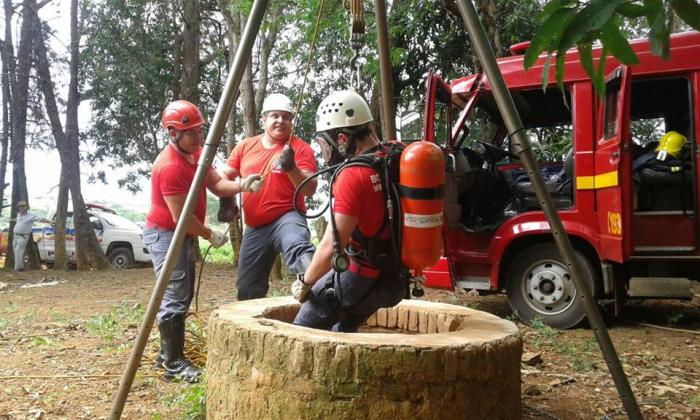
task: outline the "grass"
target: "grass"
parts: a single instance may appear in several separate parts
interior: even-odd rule
[[[597,364],[595,360],[597,345],[596,340],[587,340],[580,344],[576,344],[569,341],[565,341],[557,340],[558,332],[547,325],[539,318],[535,318],[532,322],[530,326],[535,334],[533,343],[536,348],[549,347],[553,351],[571,360],[571,364],[572,370],[579,372],[593,370],[597,368]]]
[[[177,390],[175,394],[164,397],[165,403],[171,406],[176,406],[180,408],[184,411],[182,419],[197,420],[204,419],[206,416],[205,378],[203,377],[202,382],[195,384],[191,384],[180,390]],[[162,418],[160,413],[156,413],[150,417],[155,420]]]
[[[0,332],[3,331],[11,325],[11,321],[9,319],[5,318],[0,318]]]
[[[233,259],[233,251],[232,247],[230,243],[229,243],[219,248],[210,248],[205,260],[207,263],[222,264],[228,264],[232,263]],[[208,242],[204,241],[200,241],[200,247],[201,255],[204,256],[209,246]]]
[[[140,304],[130,305],[123,301],[118,307],[114,307],[109,313],[97,315],[89,319],[86,324],[89,331],[100,338],[102,342],[109,343],[113,342],[116,336],[122,334],[125,329],[135,324],[140,324],[143,318],[144,311]]]

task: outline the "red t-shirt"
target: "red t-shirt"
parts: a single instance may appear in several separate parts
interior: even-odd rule
[[[334,202],[333,207],[334,212],[359,218],[358,228],[365,237],[375,236],[383,225],[385,218],[385,207],[381,179],[378,173],[370,167],[355,166],[344,169],[338,174],[333,187]]]
[[[197,166],[197,162],[202,152],[201,148],[192,155],[194,163],[189,162],[179,153],[174,145],[168,144],[160,153],[154,162],[151,179],[151,206],[146,219],[146,226],[169,230],[174,230],[176,226],[169,209],[165,201],[164,196],[187,194],[193,181]],[[194,215],[203,223],[206,215],[206,196],[204,184],[199,195]]]
[[[227,161],[228,165],[239,172],[241,177],[245,177],[251,174],[259,174],[265,177],[261,189],[255,193],[242,193],[242,199],[246,225],[253,227],[269,224],[288,212],[294,209],[293,198],[295,187],[285,172],[276,165],[285,143],[278,144],[271,149],[266,149],[262,144],[261,135],[245,139],[236,146]],[[293,137],[290,142],[295,154],[295,161],[298,168],[305,171],[316,172],[317,167],[311,147],[298,137]],[[299,194],[297,206],[305,212],[304,196]]]

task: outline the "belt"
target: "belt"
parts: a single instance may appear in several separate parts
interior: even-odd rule
[[[353,259],[350,259],[350,263],[348,271],[359,275],[364,277],[376,279],[379,275],[380,271],[376,268],[361,264]]]
[[[27,237],[29,236],[28,232],[27,234],[15,233],[13,234],[16,236]]]

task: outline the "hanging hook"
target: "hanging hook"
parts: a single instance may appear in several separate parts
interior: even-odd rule
[[[351,0],[351,5],[350,16],[351,20],[350,35],[350,43],[354,53],[350,61],[351,72],[351,84],[356,90],[360,90],[362,64],[359,60],[360,56],[360,51],[362,47],[365,28],[362,0]]]

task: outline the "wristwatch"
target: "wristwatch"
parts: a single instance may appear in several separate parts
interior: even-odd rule
[[[303,284],[307,286],[310,286],[304,281],[305,273],[297,273],[297,280],[301,282]]]

